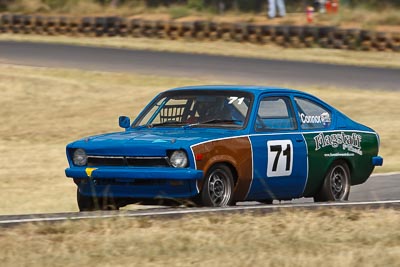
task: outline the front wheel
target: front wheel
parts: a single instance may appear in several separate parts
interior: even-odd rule
[[[79,189],[77,189],[77,203],[80,211],[92,211],[96,210],[96,205],[98,208],[98,201],[95,197],[82,195],[79,191]]]
[[[324,182],[321,189],[314,197],[314,201],[316,202],[335,201],[339,201],[348,200],[349,195],[350,191],[350,172],[347,164],[343,161],[338,161],[333,164],[326,175]]]
[[[263,204],[272,205],[273,204],[273,200],[271,199],[266,199],[262,200],[259,200],[257,201]]]
[[[87,196],[80,194],[79,189],[77,189],[77,201],[79,209],[81,212],[86,211],[109,210],[118,210],[120,206],[114,200],[107,198],[99,198],[92,196]]]
[[[212,167],[207,173],[200,196],[202,204],[205,206],[219,207],[231,205],[234,203],[233,198],[233,190],[234,184],[231,170],[225,165],[219,164]]]

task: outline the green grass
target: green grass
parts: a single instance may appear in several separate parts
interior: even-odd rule
[[[172,19],[176,19],[188,16],[190,13],[189,9],[187,7],[183,6],[174,6],[169,9],[169,14]]]

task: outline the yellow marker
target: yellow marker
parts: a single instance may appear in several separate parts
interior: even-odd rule
[[[86,168],[86,170],[85,170],[88,177],[91,177],[93,171],[97,169],[95,168]]]

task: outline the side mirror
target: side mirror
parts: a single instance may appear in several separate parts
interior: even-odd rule
[[[126,116],[120,116],[119,119],[119,125],[120,127],[125,129],[129,128],[131,124],[130,122],[130,118]]]

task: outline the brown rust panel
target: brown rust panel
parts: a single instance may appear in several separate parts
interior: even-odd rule
[[[198,155],[202,155],[202,159],[196,160],[197,168],[206,174],[210,167],[218,163],[229,163],[234,167],[237,174],[237,180],[234,191],[234,199],[238,201],[244,200],[251,184],[252,178],[252,159],[251,144],[248,137],[239,137],[233,138],[212,141],[197,145],[192,147],[195,157]],[[203,182],[199,180],[198,187],[201,190]]]

